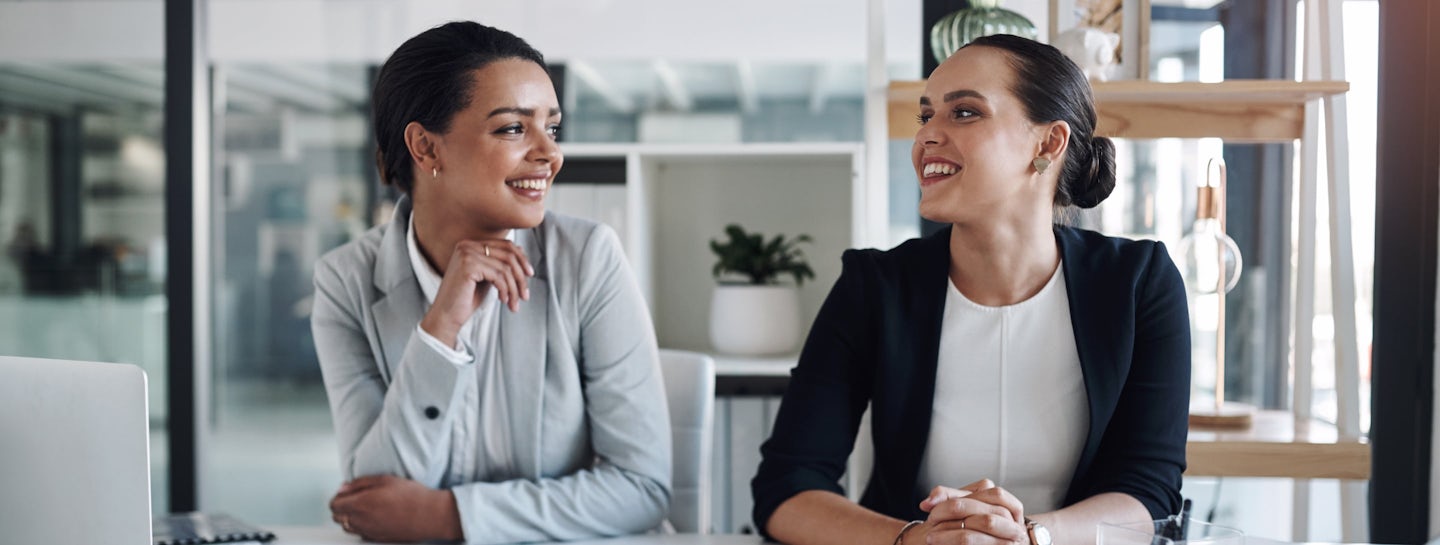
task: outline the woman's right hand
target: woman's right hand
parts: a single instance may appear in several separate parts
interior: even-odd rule
[[[987,478],[957,489],[941,486],[936,486],[920,505],[921,509],[929,514],[926,521],[905,536],[904,543],[975,545],[985,544],[1006,545],[1025,543],[1029,540],[1023,525],[1023,508],[1014,497]]]
[[[514,312],[519,310],[520,301],[529,299],[528,278],[534,275],[533,269],[520,247],[507,240],[465,240],[456,244],[444,274],[434,302],[419,326],[446,346],[456,346],[456,338],[461,328],[481,305],[491,286],[496,287],[498,299]]]

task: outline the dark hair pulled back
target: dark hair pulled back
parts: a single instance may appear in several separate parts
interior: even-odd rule
[[[1091,87],[1086,77],[1076,64],[1053,46],[1013,35],[992,35],[977,38],[964,47],[979,46],[996,48],[1005,52],[1016,74],[1012,90],[1026,109],[1028,118],[1032,123],[1067,122],[1071,130],[1066,155],[1059,178],[1054,202],[1058,205],[1091,208],[1098,205],[1113,191],[1116,182],[1115,147],[1110,138],[1094,135],[1097,118]]]
[[[475,72],[495,61],[514,58],[531,61],[547,69],[543,55],[522,39],[508,32],[469,21],[447,23],[425,31],[404,42],[382,65],[375,84],[372,101],[372,116],[377,146],[376,161],[382,181],[410,194],[414,183],[413,163],[405,139],[405,127],[411,122],[418,122],[428,130],[442,133],[447,132],[454,117],[470,104]]]

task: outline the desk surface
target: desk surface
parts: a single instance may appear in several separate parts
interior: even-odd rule
[[[757,535],[710,535],[676,534],[674,535],[652,535],[630,536],[609,539],[565,542],[566,545],[757,545],[763,542]],[[275,527],[270,529],[278,536],[275,545],[347,545],[364,543],[357,537],[346,534],[336,525],[313,527]]]
[[[652,535],[630,536],[609,539],[565,542],[565,545],[759,545],[764,542],[756,535],[711,535],[676,534],[672,535]],[[364,543],[354,536],[346,534],[336,525],[313,527],[274,527],[270,529],[278,535],[274,545],[348,545]],[[1323,545],[1314,543],[1304,544],[1284,542],[1261,537],[1247,536],[1246,545]]]

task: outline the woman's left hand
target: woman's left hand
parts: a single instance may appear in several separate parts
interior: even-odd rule
[[[1023,543],[1029,541],[1025,528],[1023,504],[1014,496],[988,479],[983,479],[957,489],[941,486],[935,487],[927,498],[921,502],[920,508],[931,515],[930,520],[949,519],[953,521],[931,532],[929,543],[964,543],[970,545],[981,543]],[[963,498],[1002,508],[1008,515],[977,513],[957,509],[960,503],[949,500]]]
[[[330,502],[332,517],[348,533],[358,535],[367,541],[390,542],[412,542],[432,540],[457,540],[463,537],[453,496],[448,490],[437,490],[429,488],[416,481],[388,475],[361,477],[344,484]]]

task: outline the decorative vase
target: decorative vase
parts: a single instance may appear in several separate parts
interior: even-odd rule
[[[712,299],[710,321],[710,337],[715,349],[722,353],[743,356],[766,356],[792,353],[798,345],[801,327],[798,288],[791,286],[767,285],[721,285],[716,287]]]
[[[1032,22],[1018,13],[999,7],[1000,0],[969,0],[970,7],[958,10],[943,17],[932,26],[930,33],[930,41],[932,52],[938,62],[943,62],[958,49],[978,37],[997,34],[1011,34],[1031,39],[1038,38],[1038,31]]]

